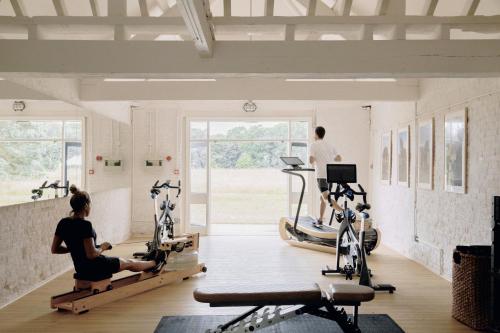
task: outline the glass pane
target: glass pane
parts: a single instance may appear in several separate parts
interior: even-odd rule
[[[309,163],[307,142],[291,142],[291,156],[297,157],[301,159],[305,164],[306,168]],[[292,186],[292,192],[300,192],[302,187],[302,183],[299,177],[295,176],[291,176]],[[302,174],[305,178],[306,187],[305,188],[305,192],[308,193],[308,186],[309,172],[302,172]]]
[[[206,226],[206,204],[191,204],[190,207],[190,214],[189,212],[190,220],[190,224],[193,225],[202,226]]]
[[[190,145],[190,173],[191,193],[207,193],[207,142],[192,142]]]
[[[65,121],[64,124],[64,130],[65,140],[70,141],[81,141],[82,134],[81,133],[81,121]]]
[[[204,122],[190,122],[190,136],[191,140],[206,140],[207,138],[207,122],[203,121]]]
[[[62,131],[62,121],[22,121],[0,120],[0,139],[6,140],[19,139],[61,139]]]
[[[80,187],[82,183],[81,174],[82,176],[82,152],[80,143],[66,143],[66,180],[68,180],[70,185],[74,184]]]
[[[0,205],[5,205],[31,201],[32,189],[38,188],[45,181],[51,183],[61,178],[62,158],[62,148],[60,142],[48,142],[0,142],[0,181],[2,185],[0,188]],[[44,191],[44,198],[54,198],[54,191],[49,189]]]
[[[288,122],[279,122],[267,121],[265,122],[210,122],[210,139],[221,140],[265,140],[269,139],[276,140],[288,140]]]
[[[212,207],[211,222],[223,224],[227,223],[234,224],[262,224],[269,223],[276,224],[280,217],[287,215],[288,209],[288,191],[286,175],[280,171],[282,167],[279,157],[286,154],[287,144],[279,142],[254,142],[250,143],[218,142],[211,144],[211,193]]]
[[[291,124],[291,138],[297,140],[307,140],[309,135],[308,131],[309,127],[309,123],[306,121],[292,121]]]

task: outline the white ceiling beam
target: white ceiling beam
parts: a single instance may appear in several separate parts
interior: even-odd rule
[[[423,14],[427,16],[434,16],[435,11],[437,7],[439,0],[426,0],[424,4],[424,10]]]
[[[138,0],[140,9],[141,16],[144,17],[148,17],[149,15],[149,11],[148,7],[147,0]]]
[[[266,0],[265,8],[265,12],[264,15],[267,16],[274,16],[274,0]]]
[[[27,16],[25,8],[23,2],[23,0],[10,0],[12,7],[16,16],[20,17]]]
[[[315,0],[309,0],[309,2],[307,8],[307,16],[315,16],[316,11],[317,1]]]
[[[480,3],[480,0],[468,0],[464,10],[465,12],[464,14],[468,16],[474,16],[477,10]]]
[[[415,78],[432,77],[500,77],[500,43],[493,43],[488,40],[433,40],[411,41],[399,40],[377,41],[297,41],[293,42],[239,41],[216,42],[217,56],[208,60],[199,57],[192,49],[192,42],[127,42],[30,40],[0,40],[0,77],[22,74],[52,76],[88,76],[101,75],[105,77],[114,73],[121,73],[122,77],[238,77],[288,77],[292,75],[310,77],[334,77],[355,78],[378,77]]]
[[[381,16],[405,16],[406,4],[406,0],[378,0],[376,11],[376,15]]]
[[[195,45],[201,57],[211,57],[213,52],[213,34],[206,14],[209,13],[209,4],[204,0],[177,0],[177,5],[186,25],[192,36]]]
[[[97,2],[97,0],[89,0],[90,8],[91,6],[92,15],[95,17],[100,16],[100,11],[99,6]]]
[[[391,16],[320,16],[312,17],[302,16],[284,17],[280,16],[268,17],[264,16],[260,17],[212,17],[208,22],[216,26],[221,25],[240,25],[244,26],[253,25],[284,25],[288,24],[299,25],[313,25],[372,24],[376,25],[399,24],[428,25],[436,25],[443,24],[459,26],[466,25],[500,25],[500,15],[495,16],[454,16],[446,17],[424,16],[407,16],[403,17]],[[0,16],[0,25],[6,26],[17,25],[28,25],[32,24],[41,25],[118,25],[143,26],[153,25],[160,26],[185,26],[184,18],[178,17],[127,17],[77,16],[70,16],[60,17],[56,16],[24,17],[18,17]]]
[[[94,79],[88,80],[83,80],[80,90],[81,99],[90,101],[153,100],[245,100],[249,98],[261,100],[414,100],[418,99],[418,82],[401,83],[397,82],[352,82],[348,81],[336,82],[287,82],[283,79],[261,79],[257,78],[247,79],[222,79],[215,82],[106,82]]]
[[[67,16],[67,10],[65,5],[64,0],[52,0],[57,16]]]

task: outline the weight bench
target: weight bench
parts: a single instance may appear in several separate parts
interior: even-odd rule
[[[253,308],[234,319],[214,329],[207,330],[206,333],[221,333],[225,332],[240,333],[253,332],[303,314],[308,314],[335,321],[344,332],[360,332],[358,325],[358,308],[362,302],[367,302],[373,300],[375,294],[372,288],[360,285],[342,284],[331,284],[328,292],[322,291],[318,284],[306,284],[276,285],[224,287],[215,287],[199,288],[194,291],[194,297],[198,302],[207,303],[212,307],[225,307],[252,306]],[[352,319],[348,316],[343,307],[339,308],[336,306],[354,306]],[[270,306],[276,307],[272,311]]]

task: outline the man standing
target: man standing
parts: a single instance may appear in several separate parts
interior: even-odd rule
[[[326,202],[329,202],[330,206],[337,210],[342,211],[342,209],[335,200],[329,201],[328,193],[329,194],[326,172],[327,164],[330,164],[341,161],[341,156],[337,154],[337,152],[335,148],[324,140],[323,140],[326,132],[324,127],[318,126],[315,130],[315,142],[312,143],[310,147],[309,163],[315,167],[315,173],[317,180],[318,187],[321,193],[320,202],[320,217],[314,226],[321,228],[323,224],[323,220],[326,207]]]

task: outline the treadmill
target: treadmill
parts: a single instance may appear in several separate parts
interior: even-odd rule
[[[310,216],[300,216],[300,212],[305,190],[305,178],[303,173],[308,172],[314,172],[315,168],[303,168],[304,162],[297,157],[279,157],[289,167],[281,170],[283,172],[300,178],[302,185],[300,197],[295,216],[289,217],[286,227],[287,231],[294,236],[301,242],[304,241],[331,247],[336,247],[337,229],[324,224],[320,227],[315,225],[317,221],[316,219]]]

